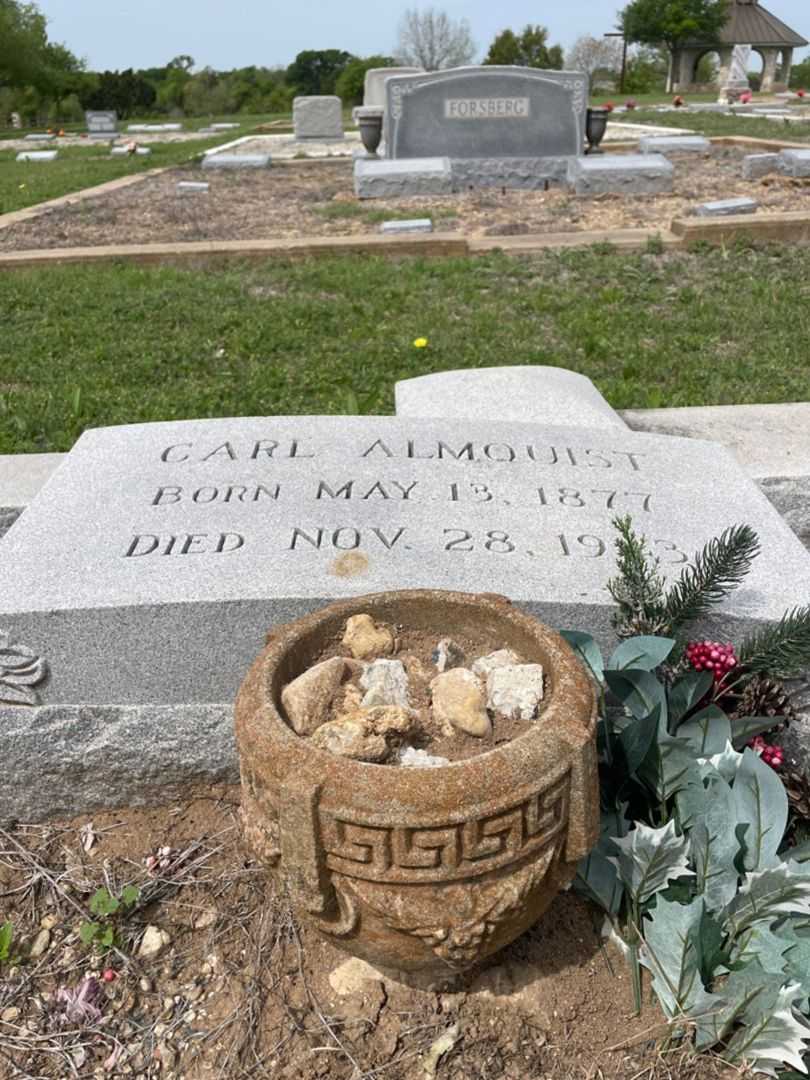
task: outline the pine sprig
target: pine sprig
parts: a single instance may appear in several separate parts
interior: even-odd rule
[[[738,525],[726,529],[720,537],[713,538],[695,556],[691,564],[684,568],[679,578],[668,591],[665,601],[665,617],[670,631],[681,629],[705,615],[739,585],[749,572],[753,561],[761,551],[757,533],[749,525]]]
[[[662,633],[665,628],[664,594],[665,580],[660,571],[660,560],[651,555],[645,539],[634,532],[631,517],[616,517],[612,524],[619,534],[615,542],[617,553],[617,576],[608,581],[607,588],[618,608],[611,619],[619,637],[627,637],[638,635]]]
[[[782,678],[798,674],[810,667],[810,605],[803,607],[796,607],[786,613],[780,622],[760,629],[745,639],[738,651],[739,666],[751,673],[768,673]]]

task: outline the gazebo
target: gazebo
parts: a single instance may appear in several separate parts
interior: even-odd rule
[[[763,60],[762,92],[771,93],[786,90],[791,70],[794,49],[808,46],[808,41],[763,7],[758,0],[731,0],[728,20],[715,41],[689,42],[674,54],[672,66],[672,89],[682,92],[699,89],[695,76],[697,67],[701,59],[709,53],[718,53],[720,60],[720,72],[718,82],[721,87],[727,84],[733,51],[736,45],[749,45]]]

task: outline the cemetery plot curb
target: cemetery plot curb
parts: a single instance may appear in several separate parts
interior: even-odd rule
[[[734,215],[716,219],[700,218],[679,218],[672,221],[671,230],[685,245],[701,241],[720,244],[744,237],[759,241],[779,241],[798,243],[810,241],[810,214],[806,210],[762,215],[757,217],[745,214]]]

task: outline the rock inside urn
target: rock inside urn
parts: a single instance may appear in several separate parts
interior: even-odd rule
[[[544,668],[495,641],[462,636],[430,635],[401,626],[387,626],[362,613],[349,619],[342,635],[331,642],[308,668],[282,689],[281,704],[287,721],[294,732],[328,753],[358,761],[402,767],[437,768],[481,754],[516,738],[541,721],[547,690]]]

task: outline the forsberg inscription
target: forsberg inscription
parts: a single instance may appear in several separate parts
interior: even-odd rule
[[[446,119],[457,120],[490,119],[528,119],[530,115],[530,99],[526,97],[515,98],[490,98],[446,99],[444,114]]]

